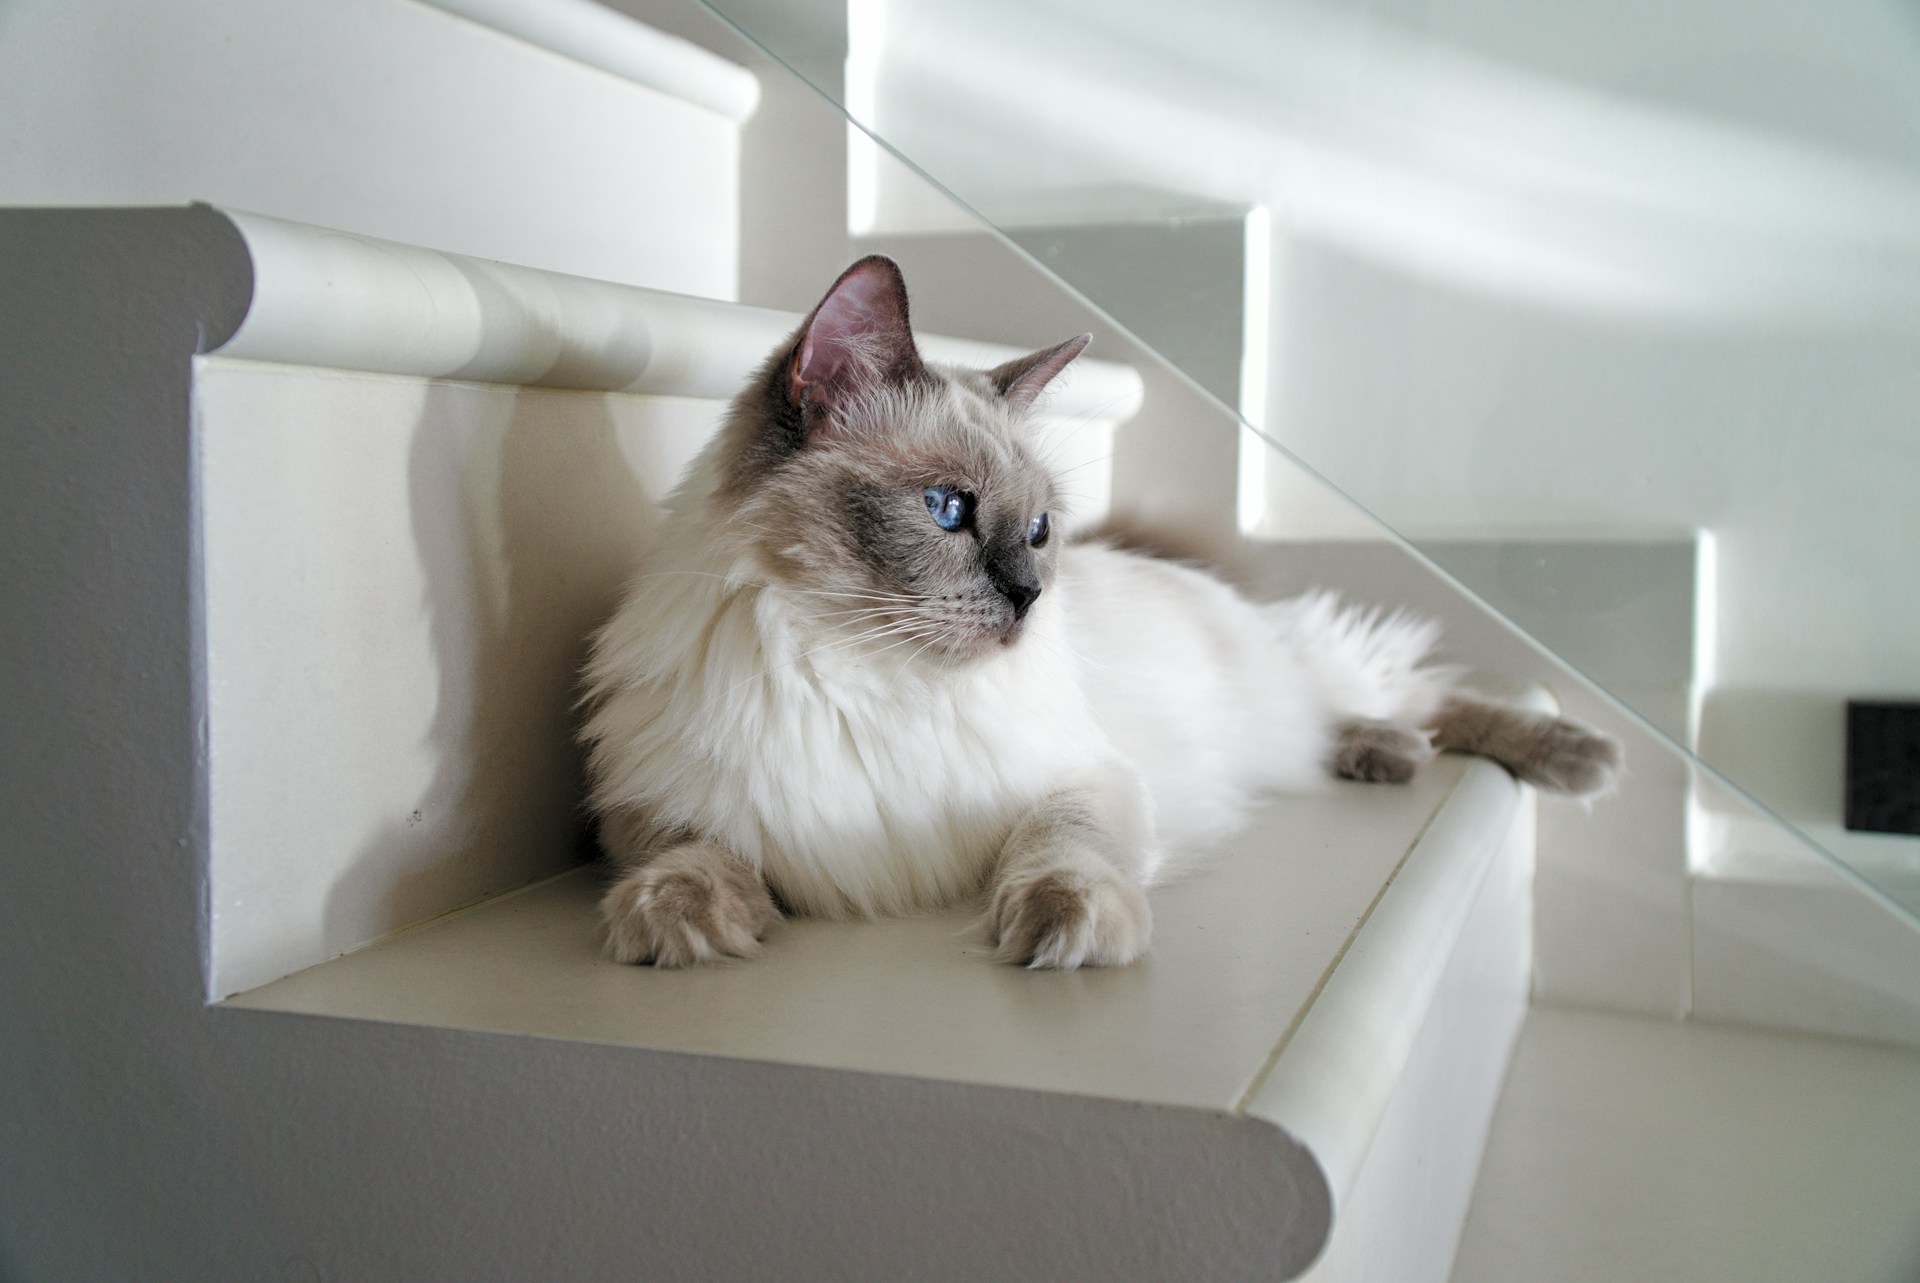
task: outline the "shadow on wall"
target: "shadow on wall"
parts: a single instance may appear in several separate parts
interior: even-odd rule
[[[440,684],[425,746],[435,763],[433,777],[411,810],[369,841],[330,889],[325,912],[328,938],[370,938],[559,871],[592,856],[582,809],[583,769],[573,739],[576,680],[590,633],[611,610],[637,550],[659,513],[622,449],[622,433],[647,433],[645,420],[626,424],[610,396],[440,383],[428,387],[409,453],[408,497],[416,553],[424,576],[427,633]]]

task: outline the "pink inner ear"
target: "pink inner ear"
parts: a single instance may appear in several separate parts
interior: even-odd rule
[[[896,270],[887,259],[865,260],[849,270],[814,312],[791,371],[795,400],[805,393],[816,403],[829,404],[879,376],[913,343],[904,312],[905,298]]]
[[[831,382],[845,367],[851,352],[851,341],[870,328],[870,318],[873,312],[871,290],[854,287],[860,278],[855,276],[821,303],[803,343],[795,372],[802,386]]]

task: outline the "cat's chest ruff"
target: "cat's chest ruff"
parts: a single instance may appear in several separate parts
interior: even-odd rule
[[[998,657],[962,679],[929,683],[862,667],[858,659],[772,670],[749,717],[758,730],[733,788],[755,815],[748,854],[796,907],[819,913],[899,913],[952,902],[979,887],[1012,826],[1042,796],[1073,775],[1097,736],[1072,674],[1060,671],[1038,650]]]

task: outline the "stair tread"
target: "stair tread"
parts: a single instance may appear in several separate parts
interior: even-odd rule
[[[1395,871],[1469,772],[1500,773],[1490,765],[1445,756],[1407,788],[1333,784],[1321,795],[1273,799],[1198,872],[1155,892],[1156,942],[1146,958],[1129,968],[1038,974],[991,963],[970,909],[879,923],[783,921],[756,960],[680,972],[617,965],[601,955],[594,906],[600,874],[585,867],[402,933],[227,1000],[233,1006],[532,1035],[1135,1101],[1158,1105],[1239,1112]],[[1506,826],[1519,792],[1501,777],[1485,790],[1490,847]]]

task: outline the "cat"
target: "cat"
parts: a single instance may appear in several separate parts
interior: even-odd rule
[[[1027,417],[1045,388],[1091,341],[1086,334],[985,372],[923,362],[910,329],[905,281],[890,258],[857,261],[751,379],[675,492],[624,601],[594,638],[585,670],[583,739],[601,845],[617,871],[600,906],[612,957],[671,968],[752,954],[783,912],[840,917],[912,914],[986,895],[985,925],[998,959],[1037,968],[1125,965],[1148,948],[1152,918],[1145,890],[1167,871],[1169,853],[1198,850],[1237,826],[1260,791],[1308,787],[1327,776],[1402,782],[1439,749],[1485,754],[1539,787],[1584,795],[1607,790],[1622,767],[1618,743],[1587,726],[1476,700],[1430,658],[1438,633],[1428,622],[1347,607],[1326,593],[1259,605],[1198,568],[1076,539]]]

